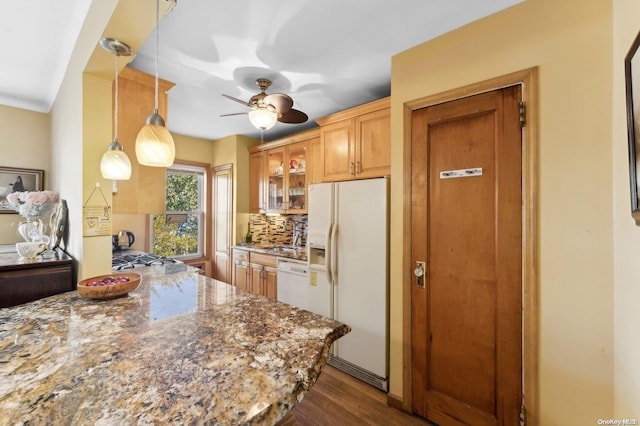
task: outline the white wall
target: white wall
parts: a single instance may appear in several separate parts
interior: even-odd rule
[[[634,39],[640,30],[640,3],[636,0],[613,0],[614,51],[613,64],[614,79],[613,84],[613,138],[612,142],[613,166],[614,225],[613,229],[614,245],[614,308],[615,342],[614,355],[615,363],[614,416],[619,419],[634,418],[640,423],[640,318],[638,314],[640,302],[640,227],[636,226],[630,215],[630,193],[628,159],[624,69],[624,58]]]

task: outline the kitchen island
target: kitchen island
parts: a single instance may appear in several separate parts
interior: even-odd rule
[[[0,425],[29,424],[109,425],[124,424],[275,424],[298,402],[315,382],[326,362],[332,342],[350,331],[348,325],[259,296],[255,296],[189,270],[167,274],[151,267],[138,269],[144,274],[140,286],[126,297],[105,301],[83,299],[74,291],[9,308],[0,309]]]

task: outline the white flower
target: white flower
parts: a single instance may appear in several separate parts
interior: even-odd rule
[[[7,195],[6,200],[0,203],[1,207],[11,209],[18,212],[22,216],[26,218],[33,217],[43,217],[49,215],[53,209],[59,198],[57,193],[50,191],[26,191],[24,192],[14,192]]]

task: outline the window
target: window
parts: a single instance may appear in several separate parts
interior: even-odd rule
[[[204,166],[197,166],[177,163],[167,169],[166,180],[166,215],[151,215],[151,245],[153,253],[169,257],[188,258],[204,257],[205,223],[205,186],[207,170]]]

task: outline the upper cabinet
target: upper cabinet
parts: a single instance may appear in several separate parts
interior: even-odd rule
[[[145,124],[147,117],[153,113],[155,100],[155,77],[126,66],[119,75],[118,112],[118,139],[131,161],[132,165],[131,180],[117,182],[118,191],[113,194],[113,213],[161,213],[165,211],[165,181],[166,169],[162,168],[142,166],[137,162],[135,152],[135,142],[138,132]],[[159,80],[159,113],[168,123],[167,110],[167,92],[175,85],[165,80]]]
[[[279,148],[270,149],[266,151],[266,173],[268,177],[267,186],[267,212],[296,214],[301,213],[306,213],[307,209],[307,155],[308,143],[304,141],[295,143]]]
[[[312,161],[309,148],[313,142],[319,143],[319,129],[316,128],[258,146],[250,149],[250,166],[249,170],[250,188],[249,198],[250,202],[250,213],[275,213],[298,214],[307,212],[307,186],[312,175]]]
[[[316,120],[320,126],[320,154],[323,160],[313,163],[321,168],[320,179],[324,182],[371,178],[390,175],[390,97],[366,104]]]

